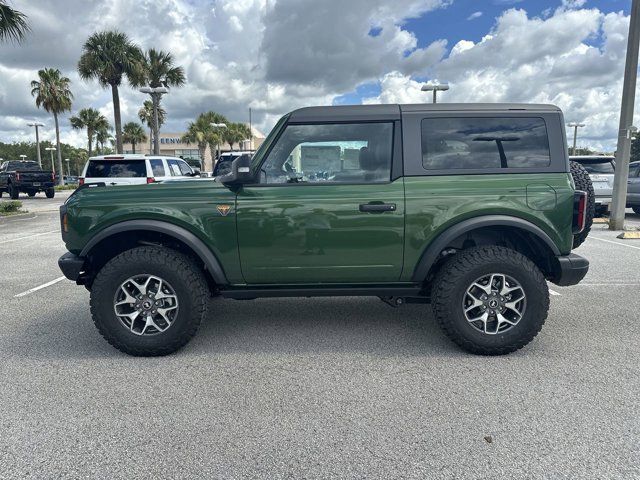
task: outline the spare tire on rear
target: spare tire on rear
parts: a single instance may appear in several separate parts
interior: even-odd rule
[[[592,225],[595,212],[595,193],[588,173],[582,165],[574,161],[570,161],[570,170],[575,186],[576,190],[580,190],[587,193],[587,209],[585,227],[581,233],[574,235],[573,242],[573,248],[579,247],[586,239],[590,231]]]

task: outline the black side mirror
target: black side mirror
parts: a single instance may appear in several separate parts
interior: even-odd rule
[[[231,171],[228,173],[219,177],[219,181],[223,184],[228,185],[239,185],[253,182],[253,177],[251,173],[251,156],[244,154],[233,160],[231,167]]]

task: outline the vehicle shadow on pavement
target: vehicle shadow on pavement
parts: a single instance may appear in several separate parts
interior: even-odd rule
[[[245,301],[210,299],[208,314],[195,337],[177,356],[247,354],[265,353],[273,354],[355,353],[382,356],[437,356],[456,357],[468,355],[447,339],[435,323],[429,305],[415,304],[392,308],[374,297],[350,298],[261,299]],[[70,300],[63,306],[51,305],[44,314],[34,315],[30,321],[23,320],[0,336],[0,357],[43,358],[101,358],[126,356],[112,347],[100,336],[91,319],[86,296]]]

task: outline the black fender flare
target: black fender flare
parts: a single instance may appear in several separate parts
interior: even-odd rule
[[[531,233],[548,246],[555,256],[561,255],[561,253],[556,245],[553,241],[541,228],[530,222],[521,218],[504,215],[487,215],[468,219],[455,224],[449,227],[437,236],[424,250],[414,270],[412,281],[417,282],[421,282],[425,280],[429,271],[437,259],[441,251],[453,240],[466,232],[480,228],[495,226],[505,226],[514,227]]]
[[[127,231],[140,230],[152,231],[165,234],[178,240],[190,247],[205,265],[207,269],[211,274],[216,284],[223,285],[228,283],[222,266],[214,254],[200,238],[184,228],[168,222],[155,220],[129,220],[114,224],[102,230],[90,239],[83,249],[80,254],[81,257],[86,257],[92,249],[101,241],[113,235]]]

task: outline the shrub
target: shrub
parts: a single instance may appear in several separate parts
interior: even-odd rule
[[[8,201],[0,202],[0,213],[11,213],[19,211],[22,206],[22,202],[15,200],[11,201]]]

